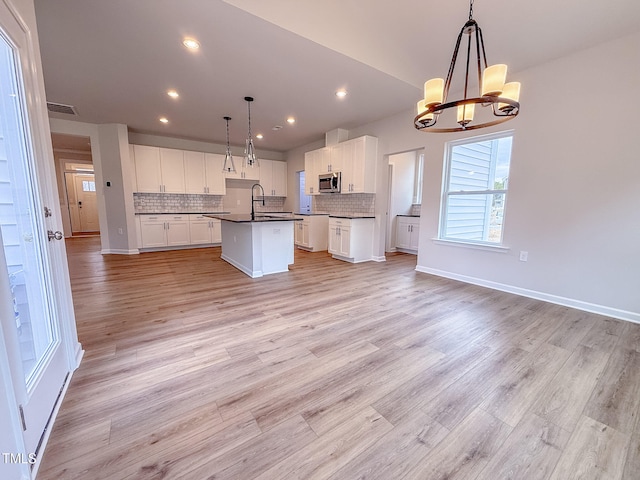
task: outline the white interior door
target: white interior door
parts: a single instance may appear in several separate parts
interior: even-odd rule
[[[81,174],[73,173],[78,213],[79,227],[79,232],[87,233],[99,231],[99,226],[96,189],[95,184],[95,176],[92,174]]]
[[[66,272],[66,256],[60,233],[49,240],[47,233],[47,221],[53,226],[55,222],[45,218],[44,199],[54,208],[56,196],[43,182],[41,164],[35,161],[36,144],[28,115],[25,81],[27,77],[30,89],[34,88],[32,74],[22,63],[29,64],[31,56],[25,31],[4,4],[0,2],[0,238],[2,245],[0,252],[0,276],[4,276],[0,285],[8,285],[13,305],[7,309],[13,315],[2,315],[0,321],[6,348],[14,391],[21,415],[25,451],[33,455],[38,454],[46,428],[71,368],[69,357],[69,325],[61,323],[61,312],[73,319],[73,311],[64,310],[61,305],[68,305],[69,299],[60,294],[68,284],[68,272],[65,285],[61,285],[59,271]]]

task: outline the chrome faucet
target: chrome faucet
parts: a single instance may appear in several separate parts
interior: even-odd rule
[[[262,206],[265,206],[265,202],[264,197],[265,195],[263,187],[258,183],[255,184],[251,186],[251,220],[255,219],[254,202],[255,204],[254,189],[256,187],[260,187],[260,190],[262,190]]]

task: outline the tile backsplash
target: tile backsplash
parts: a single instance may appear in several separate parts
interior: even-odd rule
[[[421,204],[412,204],[411,210],[410,213],[411,215],[420,216],[421,214]]]
[[[258,212],[282,212],[284,209],[284,205],[285,197],[264,197],[265,203],[264,207],[260,202],[256,202],[254,206],[254,210]]]
[[[215,195],[184,194],[144,193],[134,193],[134,208],[136,213],[197,213],[216,212],[223,211],[223,196]]]
[[[325,213],[337,215],[343,214],[344,215],[356,214],[375,215],[375,194],[324,194],[312,196],[312,213]]]

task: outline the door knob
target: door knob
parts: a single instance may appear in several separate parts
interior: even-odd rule
[[[62,240],[63,238],[63,233],[59,231],[53,232],[52,230],[48,230],[47,234],[48,236],[48,240],[50,241],[55,239],[56,240]]]

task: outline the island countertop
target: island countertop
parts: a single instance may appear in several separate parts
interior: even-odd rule
[[[294,215],[289,213],[257,213],[253,218],[251,214],[205,214],[202,216],[228,221],[238,223],[272,222],[287,221],[302,221],[303,217]]]

